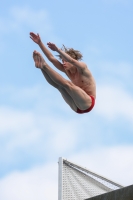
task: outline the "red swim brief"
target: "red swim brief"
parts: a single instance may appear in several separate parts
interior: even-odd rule
[[[95,104],[95,100],[93,96],[90,96],[92,100],[92,104],[91,105],[88,109],[84,110],[80,110],[78,107],[76,112],[80,114],[86,113],[91,111],[93,108]]]

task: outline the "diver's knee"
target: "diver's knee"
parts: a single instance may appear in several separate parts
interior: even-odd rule
[[[65,89],[71,89],[73,87],[73,83],[69,81],[66,81],[64,84]]]

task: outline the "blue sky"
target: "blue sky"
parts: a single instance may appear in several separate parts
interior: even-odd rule
[[[13,199],[14,200],[44,199],[51,200],[57,197],[58,170],[57,161],[60,156],[64,157],[76,163],[111,179],[125,186],[133,183],[133,86],[132,82],[133,66],[133,58],[132,54],[133,50],[133,11],[133,0],[86,0],[78,2],[76,0],[60,1],[62,0],[55,1],[51,0],[47,1],[37,0],[10,1],[5,0],[1,5],[0,10],[0,56],[1,60],[0,69],[0,163],[0,199],[5,200]],[[36,69],[32,57],[32,52],[35,50],[41,51],[37,45],[30,40],[29,35],[30,31],[39,33],[44,43],[53,42],[60,48],[63,44],[68,47],[72,47],[81,51],[83,55],[83,61],[87,63],[88,67],[92,72],[97,84],[97,94],[96,105],[92,112],[82,115],[75,114],[64,101],[58,91],[51,87],[45,80],[40,70]],[[60,72],[61,76],[66,76]]]

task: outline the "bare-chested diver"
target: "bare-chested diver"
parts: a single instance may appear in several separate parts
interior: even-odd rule
[[[58,69],[65,73],[71,81],[67,80],[55,71],[48,65],[39,52],[35,51],[33,53],[33,58],[35,62],[35,67],[40,68],[42,72],[48,83],[57,89],[58,89],[62,96],[66,102],[71,108],[74,111],[78,113],[86,113],[92,110],[93,106],[94,107],[96,95],[96,86],[95,81],[91,73],[84,62],[80,62],[82,55],[79,51],[75,50],[72,48],[68,49],[64,47],[64,51],[63,49],[59,49],[56,45],[50,42],[47,43],[48,47],[52,50],[58,52],[59,56],[59,57],[62,61],[62,63],[57,60],[52,54],[45,46],[42,42],[40,37],[39,34],[35,34],[32,32],[30,32],[30,37],[34,42],[38,44],[41,49],[50,62]]]

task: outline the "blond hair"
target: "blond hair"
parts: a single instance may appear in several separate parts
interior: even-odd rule
[[[67,48],[63,45],[64,46],[60,49],[66,53],[71,57],[76,60],[82,60],[82,56],[83,57],[81,53],[79,52],[81,51],[75,50],[72,48]],[[60,58],[58,59],[62,59],[62,56],[60,55],[56,55]]]

